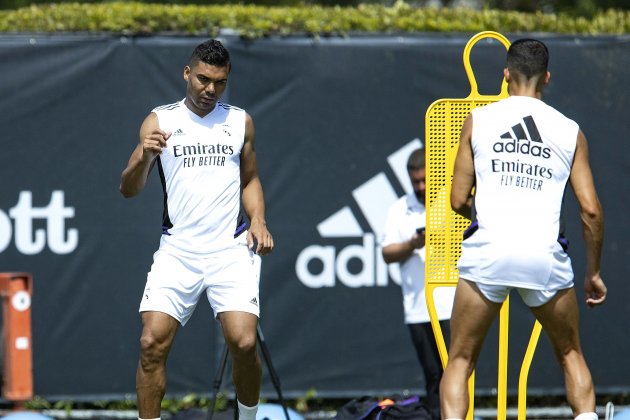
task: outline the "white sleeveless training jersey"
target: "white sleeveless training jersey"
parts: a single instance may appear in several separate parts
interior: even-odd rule
[[[474,204],[477,218],[463,236],[461,259],[458,266],[461,278],[488,284],[496,284],[533,289],[552,289],[572,286],[573,275],[570,261],[565,248],[566,241],[560,235],[560,216],[563,196],[571,170],[579,127],[576,123],[538,99],[521,96],[514,96],[472,111],[472,146],[476,178]]]
[[[155,108],[152,112],[157,115],[160,129],[172,134],[157,161],[164,194],[163,233],[160,246],[187,253],[201,254],[226,248],[235,243],[235,236],[246,228],[239,218],[240,204],[240,153],[244,143],[246,112],[241,109],[218,102],[212,112],[202,118],[188,109],[183,101]]]

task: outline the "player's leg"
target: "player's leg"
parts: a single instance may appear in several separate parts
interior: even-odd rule
[[[141,300],[139,309],[141,313],[143,327],[140,342],[140,359],[137,371],[137,387],[139,414],[141,418],[159,418],[161,401],[165,392],[166,380],[165,366],[167,357],[179,326],[185,324],[192,314],[200,296],[205,288],[199,266],[199,261],[195,258],[188,258],[160,250],[155,253],[153,262]]]
[[[139,417],[143,419],[151,419],[160,417],[161,402],[165,392],[166,380],[165,366],[168,354],[180,323],[168,314],[150,311],[142,313],[142,321],[143,327],[140,342],[140,357],[136,377],[136,385],[139,413]]]
[[[594,388],[590,372],[583,355],[580,343],[579,328],[579,313],[574,288],[560,290],[550,301],[540,306],[529,308],[541,324],[551,341],[556,356],[564,372],[565,383],[567,398],[575,416],[585,413],[595,413],[595,399]]]
[[[251,313],[235,311],[220,312],[218,318],[221,324],[226,342],[233,359],[233,370],[232,374],[239,403],[247,407],[256,407],[259,399],[262,371],[261,362],[256,347],[258,317]],[[239,406],[239,412],[243,407]]]
[[[446,419],[465,419],[469,404],[468,380],[474,369],[481,349],[482,344],[490,326],[500,310],[501,304],[489,300],[481,292],[475,283],[460,279],[456,289],[455,297],[451,321],[451,339],[449,351],[449,359],[441,381],[440,393],[442,417]]]
[[[215,314],[221,325],[224,337],[233,361],[232,374],[238,401],[240,420],[255,420],[260,391],[262,371],[261,361],[256,348],[259,311],[259,292],[260,258],[248,249],[244,235],[240,236],[237,244],[216,254],[207,274],[208,282],[207,296]]]

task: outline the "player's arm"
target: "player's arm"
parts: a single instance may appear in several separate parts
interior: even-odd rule
[[[119,189],[125,198],[130,198],[140,193],[145,186],[148,175],[156,157],[160,154],[171,134],[163,131],[159,127],[157,115],[151,112],[144,120],[140,129],[139,139],[139,143],[131,154],[127,167],[122,172]]]
[[[472,191],[475,181],[475,173],[471,141],[472,133],[472,114],[469,114],[465,120],[461,130],[460,142],[454,166],[453,179],[452,183],[450,200],[452,209],[459,214],[469,219],[472,217]]]
[[[606,297],[607,289],[600,275],[601,256],[604,232],[604,222],[603,211],[596,192],[589,162],[588,143],[581,129],[578,133],[576,149],[570,176],[570,182],[579,206],[586,251],[586,269],[584,286],[586,295],[586,302],[589,308],[603,303]]]
[[[250,226],[247,238],[248,246],[251,247],[256,239],[257,244],[256,253],[262,255],[268,254],[273,249],[274,243],[271,235],[267,228],[265,217],[265,205],[262,185],[259,178],[254,143],[255,133],[253,119],[246,113],[245,139],[240,158],[240,164],[243,206],[250,220]]]

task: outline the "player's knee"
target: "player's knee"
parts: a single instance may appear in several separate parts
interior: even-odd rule
[[[468,357],[451,357],[449,354],[449,360],[447,365],[447,369],[460,373],[463,377],[468,378],[472,373],[475,367],[475,359]]]
[[[478,357],[479,353],[478,348],[474,348],[466,345],[462,345],[458,344],[452,346],[449,352],[449,363],[453,362],[454,363],[456,362],[462,364],[474,364]]]
[[[232,340],[230,350],[233,354],[233,357],[247,357],[252,355],[256,353],[256,335],[244,334]]]
[[[152,371],[164,364],[168,353],[168,346],[164,343],[158,340],[150,334],[143,334],[140,339],[140,362],[144,370]]]

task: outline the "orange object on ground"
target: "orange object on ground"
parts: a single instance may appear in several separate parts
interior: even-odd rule
[[[2,308],[4,343],[3,377],[2,396],[9,401],[19,403],[31,399],[33,395],[32,352],[31,317],[32,276],[26,273],[0,273],[0,295],[2,299]]]

